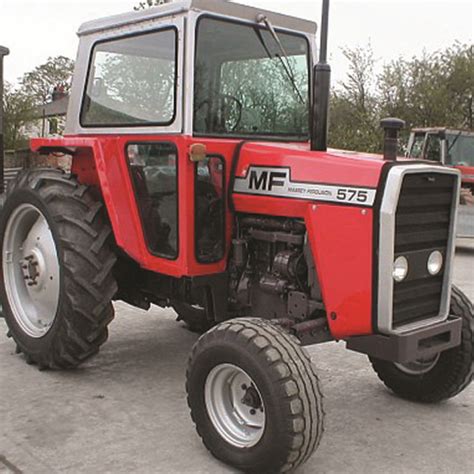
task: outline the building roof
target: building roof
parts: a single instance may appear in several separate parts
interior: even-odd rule
[[[263,13],[276,26],[292,30],[313,34],[316,32],[317,27],[316,23],[306,20],[232,2],[224,0],[178,0],[155,7],[139,11],[133,11],[87,22],[80,26],[78,33],[79,36],[95,33],[118,27],[140,23],[163,17],[184,13],[191,10],[209,12],[231,17],[239,18],[251,21],[255,21],[258,14]]]
[[[411,132],[418,133],[435,133],[442,132],[455,133],[459,133],[463,135],[472,135],[474,134],[474,130],[446,127],[415,127],[417,128],[412,128]]]
[[[59,99],[45,104],[37,108],[37,112],[36,114],[38,118],[48,118],[52,117],[65,116],[67,112],[68,104],[69,100],[69,96],[65,96]]]

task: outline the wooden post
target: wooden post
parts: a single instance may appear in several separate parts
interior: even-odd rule
[[[3,85],[4,84],[3,77],[3,57],[9,54],[9,50],[1,45],[0,47],[0,194],[4,193],[4,141],[3,118],[3,92],[4,94]]]

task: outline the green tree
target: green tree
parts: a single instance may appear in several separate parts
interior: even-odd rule
[[[348,62],[348,73],[346,79],[334,87],[331,94],[330,111],[330,123],[328,141],[331,147],[370,152],[379,152],[381,145],[381,135],[378,126],[378,109],[374,70],[376,63],[372,49],[369,44],[369,47],[343,48],[343,53]]]
[[[407,121],[408,127],[419,126],[437,126],[466,127],[472,123],[471,113],[469,105],[474,87],[474,64],[472,47],[456,43],[444,50],[431,53],[424,52],[420,58],[415,57],[410,60],[397,59],[385,65],[378,81],[380,107],[387,115],[398,115]]]
[[[34,99],[21,88],[15,88],[10,84],[6,82],[4,93],[4,137],[6,149],[17,149],[26,146],[28,140],[24,133],[24,128],[34,117],[35,104]]]
[[[38,66],[30,72],[24,74],[20,81],[22,87],[33,99],[37,105],[42,105],[50,100],[54,87],[60,84],[62,85],[65,93],[69,92],[74,66],[74,61],[64,56],[49,57],[47,62]]]
[[[420,56],[409,59],[398,58],[382,66],[381,74],[375,75],[375,61],[370,47],[345,48],[343,52],[349,63],[349,71],[346,79],[332,90],[329,136],[329,142],[332,147],[380,153],[382,145],[382,134],[379,128],[379,120],[384,117],[395,116],[406,121],[407,126],[402,135],[406,142],[410,128],[417,127],[443,126],[457,128],[472,127],[472,92],[474,88],[474,63],[472,46],[455,43],[444,50],[430,53],[424,52]]]

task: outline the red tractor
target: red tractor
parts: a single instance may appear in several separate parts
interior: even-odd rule
[[[192,329],[203,332],[190,355],[186,384],[191,414],[203,442],[215,457],[248,472],[291,471],[307,460],[320,442],[323,431],[323,400],[316,371],[303,346],[342,339],[350,349],[367,354],[380,379],[401,398],[434,403],[455,396],[471,382],[473,371],[473,311],[471,303],[452,283],[455,220],[459,200],[460,174],[457,170],[412,160],[396,160],[399,119],[383,120],[386,135],[384,157],[325,150],[330,69],[326,62],[328,0],[324,0],[320,55],[316,65],[315,23],[224,1],[187,0],[87,23],[79,29],[80,42],[64,138],[32,140],[31,148],[42,154],[64,153],[72,157],[69,174],[52,168],[24,171],[9,188],[0,223],[1,269],[1,298],[10,334],[27,361],[43,369],[72,369],[96,353],[107,338],[107,327],[114,315],[113,300],[122,300],[139,308],[172,307]]]

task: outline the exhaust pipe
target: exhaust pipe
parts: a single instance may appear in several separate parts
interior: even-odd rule
[[[311,129],[311,150],[318,151],[327,151],[328,120],[329,103],[330,89],[330,80],[331,70],[330,66],[327,62],[328,22],[329,14],[329,0],[323,0],[322,9],[319,60],[315,66],[313,73],[313,95]]]
[[[3,96],[4,92],[3,87],[4,82],[3,77],[3,62],[4,56],[9,54],[9,49],[0,45],[0,194],[4,193],[4,142],[3,119]]]

